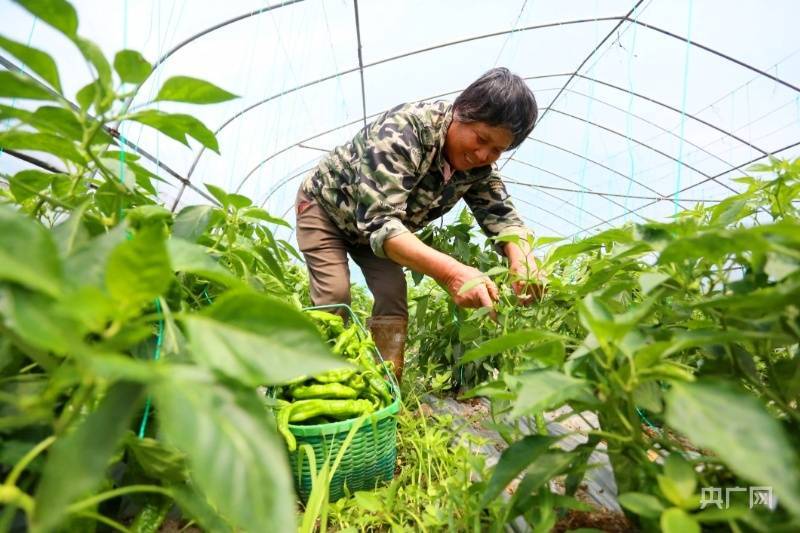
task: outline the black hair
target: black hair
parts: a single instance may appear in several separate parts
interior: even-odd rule
[[[482,122],[494,127],[498,126],[506,128],[512,133],[513,139],[509,149],[517,148],[532,131],[538,116],[538,108],[534,95],[524,80],[504,67],[497,67],[488,71],[468,86],[456,99],[453,105],[455,120],[467,123]]]

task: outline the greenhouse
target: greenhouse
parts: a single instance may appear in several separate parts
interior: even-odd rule
[[[800,9],[792,0],[613,0],[589,2],[436,0],[134,1],[0,0],[0,532],[303,532],[800,531],[800,40],[795,33]]]

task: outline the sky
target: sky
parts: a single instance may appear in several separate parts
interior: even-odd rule
[[[493,66],[505,66],[528,80],[540,106],[541,120],[521,149],[505,154],[498,164],[523,217],[536,234],[574,239],[626,222],[666,218],[699,200],[715,201],[742,187],[731,180],[746,173],[746,162],[800,141],[800,38],[796,37],[800,6],[796,0],[643,0],[629,17],[635,21],[620,21],[637,3],[623,0],[576,0],[570,1],[360,0],[358,8],[366,113],[369,117],[399,103],[435,97],[451,100],[469,83]],[[214,130],[247,107],[268,99],[223,128],[218,135],[221,153],[203,152],[190,178],[197,186],[210,183],[248,196],[293,223],[292,202],[302,176],[330,149],[352,137],[363,119],[355,9],[353,0],[306,0],[255,15],[215,30],[174,52],[143,86],[134,104],[147,104],[164,81],[175,74],[204,78],[240,96],[237,100],[205,107],[161,102],[159,110],[192,113]],[[124,48],[139,50],[152,62],[194,34],[239,15],[281,3],[273,1],[145,0],[75,0],[80,22],[79,33],[99,44],[109,57]],[[65,38],[8,0],[0,0],[0,34],[46,51],[56,58],[67,97],[90,80],[86,65]],[[196,143],[190,149],[139,124],[122,124],[122,133],[186,176],[200,151]],[[162,198],[171,206],[180,190],[173,182],[160,187]],[[11,173],[25,166],[2,154],[0,171]],[[206,202],[191,190],[179,197],[180,206]],[[779,153],[784,157],[798,157],[797,147]],[[761,70],[780,80],[771,79],[745,66]]]

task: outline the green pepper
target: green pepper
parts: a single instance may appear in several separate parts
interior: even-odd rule
[[[318,416],[327,416],[338,419],[344,419],[356,417],[365,414],[373,412],[372,403],[368,400],[361,399],[349,400],[337,400],[316,399],[312,400],[300,400],[292,404],[289,416],[289,423],[300,422]]]
[[[296,404],[290,404],[280,409],[276,418],[278,431],[283,436],[286,441],[289,452],[295,451],[296,447],[296,437],[289,431],[288,426],[290,418]]]
[[[319,310],[310,310],[306,313],[315,321],[315,325],[322,335],[328,339],[335,338],[339,336],[344,330],[344,322],[341,316]]]
[[[358,396],[358,392],[349,386],[338,383],[328,383],[326,384],[315,384],[295,387],[291,389],[292,396],[296,399],[330,398],[345,399],[353,399]]]
[[[150,495],[134,520],[129,530],[133,533],[155,533],[159,530],[167,515],[175,503],[170,498],[160,495]]]
[[[345,352],[345,350],[353,340],[355,338],[357,338],[357,329],[355,325],[353,325],[345,330],[338,338],[332,349],[333,353],[339,355],[343,355]]]
[[[385,403],[385,405],[390,405],[393,401],[393,400],[389,386],[385,380],[372,371],[368,371],[363,374],[371,389],[377,393]]]
[[[347,380],[356,373],[356,369],[350,368],[345,368],[343,369],[338,369],[325,372],[314,377],[315,380],[321,383],[340,383]]]
[[[376,346],[371,339],[365,339],[359,344],[357,355],[355,357],[361,367],[367,370],[373,370],[378,372],[378,368],[375,361],[374,354],[377,350]]]
[[[355,390],[360,393],[362,391],[366,389],[367,384],[362,374],[357,373],[352,376],[346,382],[347,386]]]

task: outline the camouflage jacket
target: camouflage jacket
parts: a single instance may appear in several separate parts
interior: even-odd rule
[[[463,197],[484,232],[489,236],[512,234],[524,236],[529,233],[512,203],[498,173],[490,166],[480,167],[467,171],[455,171],[446,183],[444,179],[444,146],[447,130],[452,120],[452,104],[441,101],[429,103],[423,102],[400,105],[383,114],[355,136],[353,140],[336,148],[318,164],[302,184],[303,190],[321,206],[349,240],[356,244],[369,244],[377,256],[384,257],[383,244],[386,239],[408,231],[415,232],[450,210]]]

